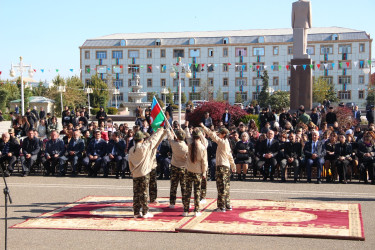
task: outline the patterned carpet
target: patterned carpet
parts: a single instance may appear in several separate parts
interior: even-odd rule
[[[212,212],[216,207],[216,199],[207,199],[207,203],[201,206],[203,216],[197,217],[192,217],[193,213],[188,217],[181,217],[183,211],[181,203],[177,203],[174,209],[169,208],[169,198],[158,198],[159,203],[150,205],[150,211],[155,215],[151,219],[134,219],[132,209],[132,197],[106,197],[88,196],[78,201],[35,218],[31,218],[10,228],[23,229],[61,229],[84,230],[135,231],[184,232],[256,235],[268,235],[327,238],[358,240],[365,240],[360,204],[304,202],[286,201],[252,200],[232,200],[233,210],[225,213]]]

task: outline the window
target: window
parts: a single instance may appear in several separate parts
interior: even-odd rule
[[[273,77],[273,86],[278,86],[279,84],[279,77]]]
[[[189,79],[189,87],[194,87],[192,86],[199,87],[200,87],[200,79],[198,78],[194,78],[196,79]]]
[[[92,85],[91,84],[91,80],[92,79],[89,78],[85,79],[85,82],[86,86]]]
[[[175,104],[178,104],[179,96],[178,92],[174,92],[173,95],[173,99]]]
[[[339,76],[339,84],[351,84],[351,76]]]
[[[274,46],[273,49],[273,55],[278,55],[279,53],[279,47],[278,46]]]
[[[103,74],[107,73],[107,66],[103,65],[98,65],[96,66],[97,70],[97,73]]]
[[[212,86],[213,88],[214,84],[214,79],[212,78],[208,78],[208,86]]]
[[[365,77],[362,75],[360,75],[359,78],[359,84],[364,84],[365,82]]]
[[[351,61],[339,61],[339,69],[351,69]]]
[[[113,83],[116,88],[124,87],[123,86],[123,79],[116,79],[116,81],[115,79]]]
[[[293,55],[293,46],[288,46],[288,55]]]
[[[291,84],[291,77],[288,77],[287,81],[287,85],[290,86]]]
[[[237,63],[235,67],[235,70],[236,72],[247,71],[247,63]]]
[[[241,56],[247,56],[247,48],[245,47],[241,47],[243,48],[235,48],[235,55],[236,57]]]
[[[333,77],[331,76],[325,76],[327,77],[322,77],[322,80],[327,82],[329,84],[333,84]]]
[[[173,79],[173,87],[177,87],[179,84],[179,83],[178,79]],[[179,79],[181,80],[181,87],[185,87],[185,79],[183,78]]]
[[[85,72],[86,74],[90,74],[90,72],[91,70],[89,65],[86,65],[85,68]]]
[[[153,65],[149,64],[147,66],[147,73],[152,73],[152,66]]]
[[[113,73],[117,74],[121,74],[123,73],[123,69],[122,65],[113,65],[112,68]]]
[[[166,65],[165,64],[161,64],[160,67],[160,72],[162,73],[166,73]]]
[[[247,78],[236,78],[235,82],[235,86],[247,86]]]
[[[337,34],[333,34],[331,38],[333,40],[339,40],[339,36]]]
[[[265,42],[265,38],[263,36],[259,36],[261,37],[258,37],[258,43],[264,43]]]
[[[190,38],[189,41],[189,45],[194,45],[195,43],[195,38]]]
[[[228,78],[223,78],[223,84],[224,88],[226,86],[228,86]]]
[[[261,92],[253,92],[252,95],[252,100],[258,100],[259,94]]]
[[[152,51],[153,50],[149,49],[147,51],[147,58],[152,58]]]
[[[309,55],[315,55],[315,47],[313,46],[308,46],[306,49],[306,53]]]
[[[112,51],[112,58],[115,59],[122,59],[123,57],[123,51]]]
[[[153,100],[154,93],[152,92],[147,92],[147,102],[152,102]]]
[[[189,95],[189,100],[200,100],[201,98],[201,97],[200,93],[194,93],[190,92]]]
[[[208,57],[213,57],[214,55],[214,49],[213,48],[209,48],[208,51]]]
[[[223,57],[228,57],[228,48],[223,48]]]
[[[208,72],[214,72],[214,64],[208,64],[207,68]]]
[[[200,57],[200,49],[190,49],[189,52],[189,56],[192,57]]]
[[[90,51],[86,51],[84,52],[85,58],[86,59],[90,59]]]
[[[223,65],[223,72],[228,72],[228,65],[229,64],[225,63]]]
[[[359,52],[361,53],[365,52],[365,44],[361,43],[360,45],[359,43]]]
[[[97,51],[96,54],[96,59],[106,59],[107,57],[107,52],[105,51]]]
[[[139,58],[139,51],[137,50],[129,50],[128,53],[128,57],[131,58]]]
[[[156,39],[155,41],[155,45],[158,46],[162,45],[161,44],[161,40],[160,39]]]
[[[123,101],[124,100],[123,95],[123,93],[118,93],[120,94],[114,95],[112,97],[112,101],[115,102],[116,101],[116,97],[117,97],[117,101]],[[115,103],[111,104],[114,105],[115,105]]]
[[[152,79],[147,79],[147,87],[152,87]]]
[[[344,54],[342,53],[351,54],[351,45],[339,45],[339,54]]]
[[[333,54],[333,45],[321,45],[320,49],[320,53],[323,54]]]
[[[223,38],[223,44],[229,44],[229,38]]]
[[[182,57],[183,59],[184,55],[184,50],[182,49],[176,49],[174,50],[173,51],[173,57],[175,58]]]
[[[121,40],[120,42],[120,46],[126,46],[126,41],[125,40]]]
[[[130,74],[135,73],[139,73],[140,70],[138,69],[140,68],[139,65],[128,65],[128,73]]]
[[[364,99],[364,90],[359,90],[358,95],[358,99]]]
[[[253,63],[252,69],[254,70],[252,71],[264,71],[264,65],[266,64],[262,63]]]
[[[338,98],[341,100],[350,100],[351,98],[351,91],[338,91]]]
[[[161,79],[161,87],[165,87],[166,85],[166,79]]]
[[[229,93],[227,92],[223,92],[223,100],[228,101],[229,101]]]
[[[255,86],[260,86],[264,83],[262,83],[262,79],[259,77],[253,77],[253,81],[252,85]]]
[[[261,48],[253,48],[253,55],[256,56],[264,56],[265,54],[265,48],[263,47]]]
[[[247,92],[236,92],[236,95],[239,94],[241,95],[241,98],[242,102],[246,102],[248,98]]]
[[[165,58],[166,57],[166,53],[165,49],[161,49],[160,52],[161,52],[160,56],[161,58]]]
[[[273,71],[279,71],[279,63],[278,62],[274,62],[273,65]]]

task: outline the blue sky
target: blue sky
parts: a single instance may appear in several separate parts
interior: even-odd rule
[[[113,0],[99,1],[76,0],[54,1],[39,0],[27,1],[23,0],[15,1],[3,0],[0,6],[0,24],[1,30],[0,63],[1,79],[8,79],[11,62],[15,63],[19,62],[19,56],[23,56],[25,63],[30,64],[39,71],[33,77],[37,80],[53,79],[57,74],[55,69],[59,69],[60,74],[64,77],[78,74],[80,60],[78,47],[82,45],[86,39],[116,33],[166,32],[224,30],[257,29],[290,28],[291,4],[296,0],[248,0],[226,1],[222,0],[210,1],[197,0],[181,1],[117,1]],[[313,27],[323,27],[336,26],[364,30],[373,38],[375,34],[375,27],[372,18],[375,7],[375,1],[371,0],[311,0],[312,4],[313,22]],[[51,70],[41,74],[41,68]],[[74,68],[73,74],[68,70]]]

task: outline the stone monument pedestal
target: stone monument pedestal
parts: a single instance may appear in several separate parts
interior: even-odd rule
[[[291,74],[290,97],[290,111],[296,111],[300,105],[304,105],[306,111],[309,112],[312,108],[312,70],[309,66],[313,63],[311,59],[292,59],[290,65],[297,65],[296,71],[293,66],[291,68]],[[306,65],[305,71],[302,65]]]

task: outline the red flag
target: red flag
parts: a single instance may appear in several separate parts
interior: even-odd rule
[[[346,62],[347,67],[349,67],[350,63],[348,62]]]
[[[123,65],[120,65],[120,68],[123,68]]]
[[[36,72],[36,69],[34,69],[34,72]]]
[[[286,65],[286,69],[289,70],[290,66],[291,65]]]
[[[203,68],[205,64],[202,64],[202,68]]]
[[[257,65],[256,68],[259,69],[260,67],[261,66]]]
[[[2,71],[0,71],[0,76],[2,73]]]
[[[317,64],[317,65],[317,66],[319,70],[321,65],[319,64]]]
[[[228,63],[228,65],[231,65],[231,63]]]

